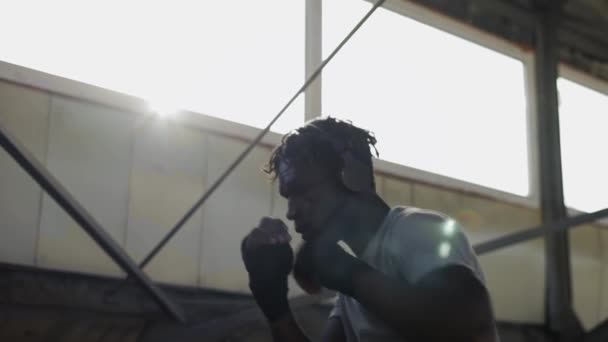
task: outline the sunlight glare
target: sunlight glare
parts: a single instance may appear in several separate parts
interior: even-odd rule
[[[455,231],[455,221],[450,219],[451,220],[446,221],[446,222],[443,227],[443,234],[449,237],[453,235]]]
[[[447,258],[450,254],[451,249],[451,245],[447,242],[442,242],[439,247],[439,254],[441,258]]]
[[[175,116],[179,111],[179,109],[175,106],[170,103],[160,101],[162,102],[149,102],[148,105],[149,110],[157,115],[162,118],[166,118]]]

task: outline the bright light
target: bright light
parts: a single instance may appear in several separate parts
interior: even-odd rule
[[[608,94],[598,92],[581,84],[562,78],[557,81],[561,101],[559,111],[565,201],[567,206],[584,211],[589,212],[602,209],[608,206],[608,197],[603,189],[608,189],[608,181],[605,176],[608,172],[608,159],[601,157],[594,157],[605,155],[605,150],[608,143],[608,137],[605,133],[608,121]]]
[[[345,252],[352,256],[356,258],[357,257],[353,250],[350,247],[345,241],[341,240],[340,239],[337,243]]]
[[[448,236],[448,237],[453,235],[455,231],[455,221],[453,220],[449,220],[444,224],[443,231],[444,235]]]
[[[204,1],[196,0],[174,1],[118,0],[92,1],[64,0],[49,1],[21,0],[2,2],[3,13],[11,13],[0,20],[0,36],[2,43],[0,60],[153,101],[163,100],[167,97],[180,108],[258,127],[265,127],[284,103],[304,82],[305,1],[263,0]],[[277,132],[286,132],[301,125],[304,120],[304,97],[300,96],[271,130]],[[22,25],[25,17],[31,25]],[[107,18],[112,18],[112,24],[107,26]],[[137,18],[137,25],[133,25],[133,18]],[[163,109],[160,114],[172,112]],[[115,51],[130,51],[121,54]]]
[[[148,105],[150,111],[155,113],[160,117],[168,117],[176,115],[179,111],[176,106],[169,104],[171,103],[155,102],[150,102]]]
[[[451,249],[451,245],[447,242],[442,242],[440,246],[439,247],[439,253],[440,257],[445,258],[446,258],[449,256]]]
[[[418,22],[386,9],[378,9],[371,18],[323,73],[323,114],[351,120],[354,124],[372,131],[376,134],[381,159],[524,196],[528,194],[528,172],[525,82],[524,64],[520,61]],[[368,1],[332,0],[323,2],[323,54],[328,55],[332,50],[371,6]],[[382,55],[382,63],[369,63]],[[447,50],[450,56],[448,64],[443,60]],[[417,146],[404,153],[403,146]],[[358,82],[352,81],[354,74]]]

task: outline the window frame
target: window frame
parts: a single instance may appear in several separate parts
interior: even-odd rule
[[[527,49],[458,21],[439,14],[414,3],[397,0],[387,0],[382,7],[395,13],[441,30],[522,62],[524,69],[525,90],[526,102],[528,161],[528,180],[529,192],[528,196],[522,196],[462,180],[399,164],[380,159],[375,161],[376,171],[380,174],[395,178],[436,185],[464,192],[473,192],[488,197],[509,203],[534,208],[539,208],[537,183],[537,167],[535,163],[537,152],[535,121],[535,106],[533,106],[534,96],[534,84],[533,53]],[[322,35],[310,37],[307,42],[312,49],[322,49]],[[317,107],[322,110],[322,95],[315,92],[313,101]],[[321,14],[317,20],[313,22],[320,26],[322,25],[322,13],[318,9],[316,15]],[[319,3],[332,0],[305,0],[309,2]],[[360,0],[374,4],[374,0]]]
[[[608,98],[608,82],[593,77],[580,71],[575,69],[572,67],[562,63],[558,65],[558,76],[567,80],[575,83],[604,95]],[[587,213],[587,212],[567,206],[567,211],[570,216],[574,216]],[[605,225],[608,225],[608,218],[604,218],[596,221]],[[562,169],[563,167],[563,158],[562,160]]]
[[[533,51],[526,47],[522,47],[416,4],[397,0],[387,0],[382,7],[406,17],[436,28],[500,53],[521,61],[524,67],[524,85],[526,100],[529,194],[525,197],[473,183],[383,160],[375,160],[376,171],[381,175],[413,182],[432,185],[466,193],[472,193],[503,202],[530,208],[539,208],[538,151],[536,125],[536,100],[534,88],[535,67]],[[147,102],[135,97],[72,80],[0,61],[0,79],[12,83],[60,95],[124,110],[141,115],[150,115]],[[322,2],[332,0],[305,0],[305,58],[304,73],[307,78],[322,62]],[[252,141],[261,130],[244,124],[188,111],[184,111],[175,120],[200,129],[246,141]],[[608,82],[593,77],[566,65],[559,64],[559,75],[608,96]],[[318,78],[305,92],[304,121],[318,117],[322,112],[322,78]],[[281,134],[270,132],[260,142],[266,146],[274,146],[280,142]],[[573,213],[579,213],[575,209],[568,208]],[[372,2],[372,0],[358,0]],[[601,222],[608,223],[608,219]]]

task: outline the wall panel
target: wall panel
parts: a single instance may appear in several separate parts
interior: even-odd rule
[[[0,233],[2,237],[0,241],[0,261],[5,262],[31,265],[35,264],[35,254],[42,190],[20,166],[15,162],[13,158],[0,148],[0,204]],[[48,134],[48,109],[50,96],[46,93],[25,88],[6,83],[0,81],[0,123],[40,161],[44,162],[45,158]]]
[[[452,216],[459,210],[461,198],[459,193],[420,184],[412,184],[412,197],[413,205],[420,208],[436,210],[446,214]]]
[[[392,178],[384,177],[383,182],[383,191],[382,196],[389,206],[403,205],[405,206],[414,205],[412,198],[412,186],[410,183]]]
[[[228,290],[248,292],[247,277],[240,255],[240,243],[243,237],[259,223],[260,218],[271,214],[271,196],[272,186],[267,176],[261,170],[271,153],[267,149],[255,148],[252,152],[209,200],[204,209],[203,220],[202,251],[201,270],[202,268],[201,286]],[[208,174],[207,183],[211,184],[246,147],[245,143],[221,137],[210,136],[208,143]]]
[[[130,185],[129,216],[127,235],[127,251],[139,263],[182,217],[202,195],[205,189],[204,182],[206,167],[206,138],[200,131],[180,126],[164,121],[152,120],[136,130]],[[202,216],[200,210],[193,215],[173,238],[145,268],[146,272],[155,280],[164,282],[198,286]]]
[[[600,292],[597,299],[600,304],[599,319],[601,321],[608,319],[608,230],[604,227],[599,227],[600,237],[600,249],[601,261],[600,278],[601,276],[600,285]]]
[[[571,263],[573,298],[573,304],[576,312],[584,327],[588,329],[596,325],[599,321],[600,302],[599,297],[601,289],[601,271],[602,267],[601,258],[601,242],[600,231],[596,228],[590,225],[586,225],[570,231],[570,239]]]
[[[51,172],[93,216],[120,245],[124,244],[127,213],[133,116],[103,107],[57,97],[52,100],[47,166]],[[39,246],[39,266],[86,272],[116,275],[121,273],[111,260],[77,224],[46,194],[43,199]]]
[[[544,296],[545,282],[544,269],[545,265],[544,252],[544,240],[536,239],[481,256],[480,260],[494,306],[497,318],[504,321],[519,322],[540,323],[544,321]],[[463,226],[472,244],[493,239],[520,230],[535,226],[539,223],[539,216],[537,212],[477,197],[462,195],[461,206],[454,216]]]

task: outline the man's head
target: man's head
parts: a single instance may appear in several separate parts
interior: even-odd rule
[[[347,122],[328,117],[311,121],[302,127],[284,136],[280,145],[275,148],[265,170],[268,173],[279,179],[281,195],[289,200],[287,217],[295,222],[296,230],[306,239],[313,236],[321,230],[329,217],[346,198],[362,192],[375,193],[372,159],[370,145],[375,148],[376,139],[371,133]]]

